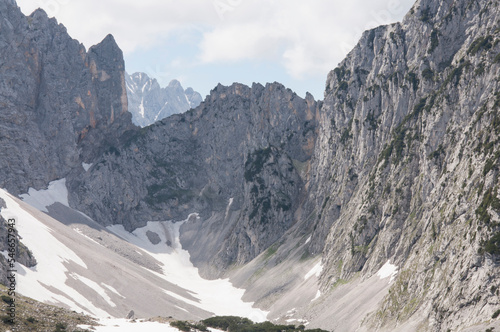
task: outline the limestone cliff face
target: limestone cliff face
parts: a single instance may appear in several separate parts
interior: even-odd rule
[[[193,221],[183,236],[184,245],[192,249],[193,261],[225,268],[230,264],[247,262],[278,239],[295,221],[293,215],[305,194],[304,183],[300,171],[308,162],[314,150],[316,123],[318,104],[309,96],[304,100],[278,83],[263,85],[255,84],[251,88],[237,83],[229,87],[217,86],[200,106],[184,114],[172,116],[143,129],[126,144],[104,155],[84,174],[69,181],[71,204],[103,224],[122,223],[128,229],[133,229],[151,220],[182,220],[195,211],[202,217],[199,223]],[[212,233],[220,242],[213,241],[204,246],[194,243],[208,240]]]
[[[123,55],[110,35],[100,44],[90,49],[88,53],[82,45],[69,37],[64,27],[39,10],[27,17],[21,13],[15,2],[2,0],[0,4],[0,77],[2,83],[0,87],[0,114],[2,126],[0,133],[2,148],[0,152],[0,185],[13,193],[25,192],[30,187],[40,188],[46,186],[49,181],[63,177],[83,161],[89,162],[107,148],[108,142],[116,142],[124,132],[132,127],[127,109],[127,101],[124,80]]]
[[[319,134],[311,169],[313,176],[307,210],[315,216],[315,230],[309,251],[323,251],[324,268],[321,279],[324,291],[340,279],[347,280],[359,273],[366,277],[372,275],[389,259],[401,269],[384,306],[369,319],[370,324],[389,327],[415,317],[429,330],[439,331],[489,319],[499,305],[497,289],[500,285],[498,265],[500,249],[498,240],[500,207],[498,198],[499,132],[498,123],[500,58],[499,7],[495,2],[421,0],[417,2],[402,23],[381,27],[365,32],[359,43],[339,66],[329,74],[319,125]]]
[[[27,191],[30,186],[39,189],[46,187],[50,181],[83,171],[82,162],[89,162],[109,149],[111,144],[118,144],[129,131],[135,128],[130,121],[130,115],[127,111],[127,101],[124,80],[124,67],[122,53],[111,35],[87,52],[81,44],[69,37],[64,27],[39,10],[27,17],[22,14],[14,1],[0,0],[0,169],[0,186],[13,194],[19,194]],[[37,262],[20,242],[16,261],[31,267]],[[0,251],[6,249],[7,225],[0,217]],[[6,261],[2,255],[0,259],[0,282],[5,283]]]

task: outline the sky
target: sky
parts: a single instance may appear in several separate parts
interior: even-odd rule
[[[249,85],[253,83],[280,82],[303,98],[308,91],[317,99],[322,99],[328,72],[336,67],[359,40],[363,31],[381,25],[400,21],[413,5],[414,0],[183,0],[16,0],[23,13],[28,15],[37,8],[43,8],[50,17],[54,17],[67,28],[70,35],[84,44],[87,48],[98,43],[111,32],[124,53],[127,73],[143,72],[157,80],[164,87],[173,79],[179,80],[184,88],[191,87],[205,96],[219,83],[227,85],[237,82]]]

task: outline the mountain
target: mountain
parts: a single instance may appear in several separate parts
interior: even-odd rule
[[[235,288],[226,280],[212,281],[202,279],[189,260],[189,254],[180,247],[178,232],[181,223],[150,223],[129,233],[120,225],[104,228],[86,216],[67,206],[68,195],[63,179],[51,183],[48,189],[39,191],[30,190],[29,194],[22,195],[24,203],[0,189],[0,197],[4,200],[3,216],[13,216],[18,220],[16,228],[37,259],[36,268],[28,269],[23,261],[16,265],[17,272],[15,290],[22,294],[28,294],[38,300],[45,301],[100,318],[111,317],[124,318],[132,309],[137,317],[155,317],[168,313],[179,319],[209,318],[215,314],[250,315],[263,319],[265,313],[240,300],[242,291]],[[217,298],[213,293],[225,293],[225,298]]]
[[[202,96],[191,88],[184,90],[179,81],[173,79],[166,88],[161,88],[156,79],[150,78],[145,73],[135,73],[131,75],[125,74],[126,81],[129,110],[132,115],[132,119],[133,123],[139,126],[144,127],[149,125],[173,114],[182,113],[188,110],[197,107],[202,101]]]
[[[295,223],[294,214],[304,198],[307,177],[302,174],[313,153],[316,134],[316,118],[320,106],[309,94],[304,100],[278,83],[248,87],[237,83],[230,86],[217,86],[200,106],[183,114],[174,115],[141,130],[125,144],[100,157],[86,173],[68,177],[70,205],[105,225],[121,223],[129,231],[145,225],[147,221],[184,220],[191,212],[199,213],[203,221],[182,236],[183,244],[190,249],[192,260],[218,272],[235,262],[246,263],[276,241]],[[186,244],[193,242],[206,241],[204,246]]]
[[[126,89],[121,52],[111,36],[88,52],[40,10],[25,18],[11,1],[0,0],[1,37],[0,52],[9,64],[1,66],[0,112],[3,122],[0,184],[13,194],[30,193],[22,198],[62,222],[73,223],[71,215],[84,213],[89,220],[88,234],[114,233],[96,245],[109,245],[117,234],[125,241],[119,255],[139,264],[135,250],[166,260],[175,258],[171,251],[175,242],[167,227],[178,229],[178,240],[201,275],[207,278],[229,278],[234,286],[246,289],[243,300],[254,303],[272,319],[283,323],[298,322],[337,331],[479,331],[499,327],[500,199],[498,195],[500,164],[499,105],[500,43],[499,8],[496,2],[418,0],[402,22],[367,30],[347,57],[328,75],[323,103],[307,95],[304,100],[280,84],[216,86],[199,106],[140,129],[132,125],[126,105]],[[209,315],[201,299],[193,300],[188,286],[175,294],[194,307],[185,308],[190,315]],[[23,240],[42,269],[36,236]],[[58,185],[68,192],[57,200],[39,190]],[[89,271],[95,283],[105,283],[107,271]],[[92,305],[113,311],[100,300],[88,300]],[[74,230],[63,231],[72,239]],[[155,264],[144,267],[155,272]],[[148,254],[139,247],[149,246]]]
[[[3,31],[0,37],[2,61],[0,65],[2,80],[0,91],[1,142],[0,166],[3,170],[0,175],[0,185],[16,195],[27,191],[29,187],[40,189],[52,181],[63,177],[73,170],[81,168],[81,162],[89,162],[94,157],[101,154],[112,144],[118,144],[123,138],[124,133],[135,128],[130,122],[130,115],[127,111],[123,55],[112,36],[108,36],[99,44],[86,51],[82,45],[68,35],[65,28],[53,19],[49,19],[42,9],[37,10],[27,17],[22,14],[13,1],[0,1],[0,23]]]
[[[401,23],[377,28],[364,33],[359,43],[339,66],[328,75],[325,98],[319,123],[319,131],[312,169],[316,176],[309,192],[308,211],[317,211],[316,228],[311,239],[311,251],[323,250],[324,269],[321,276],[321,289],[325,291],[340,281],[373,276],[388,259],[399,268],[399,273],[385,299],[365,323],[375,327],[401,326],[402,330],[419,325],[431,330],[451,330],[488,320],[499,308],[497,289],[500,285],[498,226],[499,210],[497,193],[498,179],[498,133],[497,122],[500,93],[499,82],[499,9],[496,4],[465,1],[444,1],[418,0]]]
[[[107,150],[110,144],[118,144],[128,132],[137,129],[130,121],[130,115],[127,111],[127,100],[125,88],[123,55],[112,36],[108,36],[99,44],[86,51],[82,45],[68,35],[65,28],[53,19],[49,19],[44,11],[39,9],[27,17],[22,14],[14,1],[2,0],[0,4],[0,24],[2,31],[0,35],[0,74],[2,83],[0,87],[0,117],[2,125],[0,131],[0,168],[0,185],[14,195],[27,192],[30,187],[38,189],[45,187],[51,181],[64,177],[71,172],[83,170],[82,164]],[[17,258],[28,266],[35,265],[35,261],[21,245]],[[0,246],[1,251],[7,250],[7,226],[2,218],[0,225],[2,242]],[[1,281],[5,282],[4,273],[8,269],[2,268]],[[6,263],[2,255],[0,264],[4,267]]]

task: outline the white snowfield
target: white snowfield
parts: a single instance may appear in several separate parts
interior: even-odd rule
[[[99,323],[103,325],[101,326],[92,327],[88,325],[79,325],[78,328],[85,329],[90,329],[96,332],[113,332],[117,331],[122,332],[135,332],[139,331],[156,332],[178,332],[179,330],[167,324],[157,322],[141,321],[136,321],[124,319],[100,319]]]
[[[147,252],[163,264],[164,273],[159,276],[172,283],[188,290],[195,299],[176,297],[187,303],[219,315],[231,315],[247,317],[253,321],[258,322],[265,321],[268,313],[258,309],[252,308],[252,303],[242,301],[245,290],[234,288],[228,279],[208,280],[201,278],[197,269],[192,265],[188,251],[182,249],[179,239],[179,229],[183,222],[174,223],[168,222],[148,222],[146,227],[137,229],[132,233],[127,232],[121,224],[108,227],[109,230]],[[150,242],[146,235],[147,231],[157,233],[162,241],[155,245]],[[164,290],[168,294],[172,296],[171,292]],[[190,218],[197,216],[191,214]],[[172,245],[167,245],[168,240]]]
[[[179,239],[179,228],[182,223],[162,222],[148,222],[146,226],[129,233],[119,224],[106,229],[94,223],[76,211],[69,208],[65,180],[51,182],[47,190],[38,191],[30,189],[28,194],[22,196],[24,203],[0,188],[0,197],[5,200],[7,208],[0,211],[4,218],[15,218],[16,226],[24,244],[32,251],[38,263],[32,269],[17,264],[17,291],[24,295],[46,303],[61,305],[76,311],[87,313],[102,319],[125,317],[131,309],[139,319],[160,316],[172,316],[178,319],[201,319],[216,315],[236,315],[246,317],[258,322],[266,320],[267,312],[252,307],[252,303],[242,301],[244,290],[233,287],[229,280],[206,280],[200,277],[197,269],[191,264],[188,251],[182,249]],[[114,325],[120,326],[120,331],[134,330],[155,331],[157,327],[163,331],[168,331],[168,325],[153,322],[136,323],[120,320],[105,323],[109,329],[100,328],[95,331],[116,331]],[[51,213],[55,211],[65,216],[63,223],[40,211]],[[147,237],[153,235],[161,241],[155,245]]]
[[[377,273],[377,276],[381,277],[380,278],[380,279],[384,279],[390,277],[389,284],[393,281],[395,277],[398,272],[398,267],[390,263],[390,259],[382,267]]]
[[[97,307],[82,294],[77,291],[66,283],[69,271],[65,263],[71,262],[87,270],[87,266],[78,255],[55,237],[52,230],[26,210],[9,194],[5,190],[0,190],[0,197],[6,202],[7,208],[2,210],[1,214],[5,219],[14,218],[16,222],[16,226],[24,244],[33,252],[38,264],[34,267],[29,269],[20,264],[16,263],[18,273],[16,277],[17,285],[17,292],[43,302],[64,304],[74,310],[81,311],[99,316],[108,316],[107,312]],[[44,201],[41,199],[36,202]],[[51,289],[53,287],[59,290]]]
[[[278,265],[262,278],[269,282],[297,267],[297,284],[270,308],[272,314],[252,307],[252,303],[241,301],[245,290],[236,288],[227,280],[203,280],[190,260],[189,253],[182,249],[179,239],[179,229],[183,222],[148,222],[146,226],[129,233],[120,225],[104,228],[81,213],[69,208],[65,180],[51,182],[47,190],[38,191],[30,189],[28,194],[22,195],[24,202],[0,189],[0,197],[5,200],[7,208],[0,211],[5,218],[14,217],[21,239],[32,251],[39,264],[31,269],[17,264],[17,292],[40,301],[62,306],[98,317],[102,326],[96,328],[95,332],[120,331],[178,331],[169,325],[141,320],[145,318],[160,316],[179,319],[197,320],[216,315],[234,315],[246,317],[258,322],[268,317],[279,319],[282,323],[309,324],[313,327],[328,326],[336,330],[355,330],[361,321],[381,302],[398,272],[398,267],[389,261],[374,275],[367,280],[355,279],[332,290],[319,291],[318,279],[323,269],[322,261],[317,258],[303,263],[301,269],[294,265]],[[133,321],[122,319],[133,309],[137,320]]]
[[[319,277],[323,269],[323,267],[321,261],[320,261],[305,275],[304,279],[306,280],[313,276]]]
[[[66,179],[64,178],[59,180],[51,182],[49,185],[47,190],[43,190],[37,191],[30,187],[27,194],[20,195],[21,199],[25,202],[39,210],[43,212],[48,212],[47,207],[57,202],[69,207],[68,198],[68,193],[66,187]]]

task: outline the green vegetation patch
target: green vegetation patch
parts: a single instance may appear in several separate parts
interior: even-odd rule
[[[174,321],[170,323],[171,326],[176,328],[180,330],[181,331],[187,332],[194,331],[200,331],[207,332],[208,330],[206,326],[204,324],[200,323],[193,324],[185,321]]]
[[[245,164],[245,170],[244,177],[247,182],[252,182],[258,174],[260,174],[266,162],[270,159],[271,155],[271,147],[269,147],[262,149],[257,150],[250,154]]]
[[[488,50],[493,46],[492,42],[494,38],[490,35],[486,35],[488,36],[482,36],[476,39],[470,46],[467,52],[469,55],[473,55],[477,54],[480,50]]]
[[[499,255],[500,253],[500,232],[498,232],[488,240],[482,242],[480,250],[480,253],[488,253],[492,255]]]
[[[433,29],[432,33],[431,31],[430,45],[428,51],[428,53],[432,53],[437,47],[439,45],[439,41],[438,38],[439,32],[437,29]]]
[[[432,80],[434,76],[434,72],[429,68],[427,68],[422,71],[422,77],[427,80]]]
[[[337,80],[340,84],[340,82],[345,80],[346,77],[350,76],[350,70],[345,68],[346,67],[338,67],[334,69],[334,74],[335,72]]]
[[[500,309],[497,310],[493,313],[492,318],[493,319],[497,318],[500,314]]]
[[[500,211],[500,201],[497,196],[497,187],[488,189],[485,193],[482,201],[478,208],[475,210],[476,215],[480,221],[487,225],[490,225],[491,217],[488,211],[488,208],[491,207],[496,211]]]
[[[420,81],[417,77],[416,73],[412,72],[409,72],[406,77],[406,79],[410,82],[413,89],[413,91],[417,91],[419,86]]]
[[[301,325],[297,326],[293,325],[277,325],[268,321],[260,323],[255,323],[247,318],[232,316],[220,316],[216,317],[211,317],[200,322],[207,327],[214,328],[229,332],[297,332],[305,330],[305,326]],[[317,329],[310,329],[309,332],[326,332],[325,330]]]

